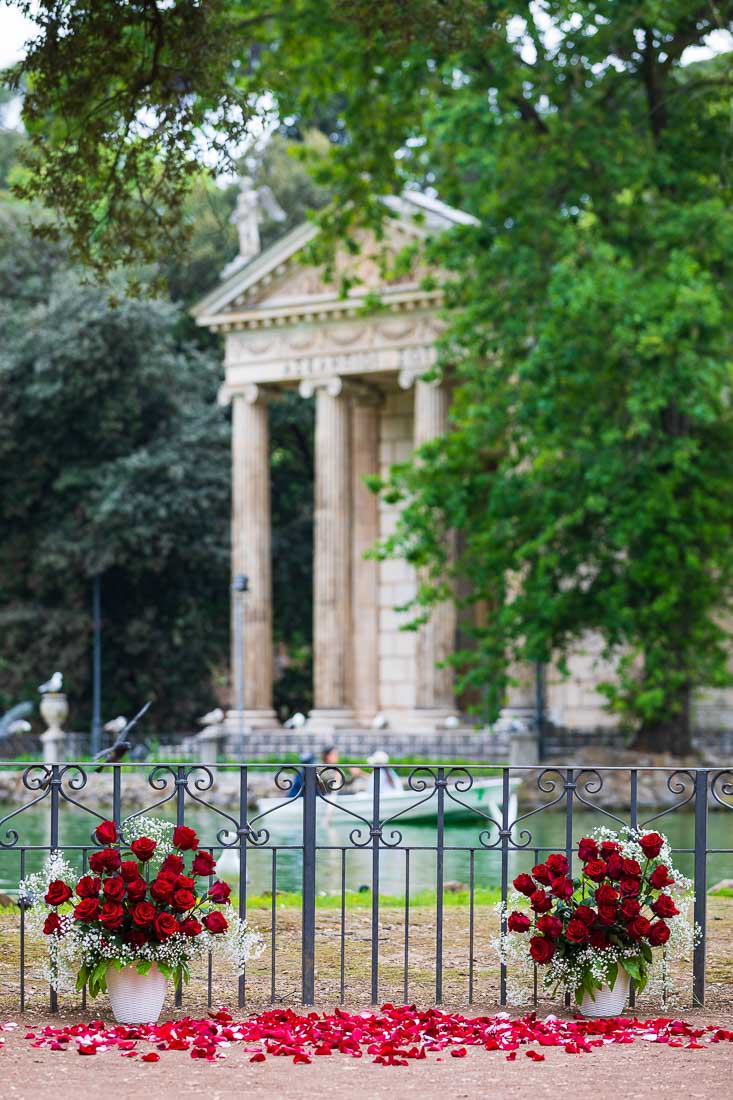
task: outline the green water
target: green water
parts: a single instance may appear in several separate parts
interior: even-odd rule
[[[403,824],[399,850],[382,849],[380,855],[380,892],[403,896],[405,889],[407,855],[404,849],[409,848],[410,892],[436,887],[436,823]],[[271,831],[267,848],[248,847],[248,893],[257,895],[272,888],[274,863],[277,889],[299,891],[301,880],[300,826],[277,823],[277,810],[267,820]],[[339,893],[342,880],[342,857],[345,887],[352,891],[372,884],[372,849],[352,847],[348,836],[353,822],[347,825],[318,825],[317,890],[324,893]],[[482,847],[479,836],[483,825],[469,819],[445,825],[444,879],[469,883],[472,848],[475,885],[492,886],[500,883],[500,854]],[[535,849],[563,849],[566,825],[563,814],[547,810],[521,823],[533,833],[528,850],[509,854],[510,879],[535,862]],[[7,841],[6,830],[13,827],[19,832],[19,845],[41,847],[49,843],[49,809],[43,804],[21,814],[0,829],[0,840]],[[62,804],[60,815],[60,839],[61,845],[88,846],[95,819],[75,807]],[[659,820],[655,827],[667,835],[675,849],[692,849],[694,842],[694,819],[691,813],[677,812]],[[186,805],[186,823],[197,829],[204,845],[218,847],[216,832],[227,823],[210,811]],[[722,811],[709,814],[708,849],[733,849],[733,812]],[[13,893],[20,878],[21,852],[11,849],[0,849],[0,890]],[[733,876],[733,855],[730,851],[708,856],[708,885]],[[583,811],[575,813],[573,834],[576,839],[600,824],[615,825],[601,815]],[[237,874],[237,853],[227,852],[220,860],[219,872],[234,882]],[[26,873],[40,868],[45,852],[38,850],[25,852]],[[674,862],[687,875],[692,873],[692,854],[680,852]],[[12,807],[0,805],[0,818],[11,812]],[[156,812],[170,818],[170,806]],[[341,847],[348,848],[343,859]]]

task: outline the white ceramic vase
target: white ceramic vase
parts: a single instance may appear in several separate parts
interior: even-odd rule
[[[579,1006],[579,1010],[582,1015],[589,1018],[611,1017],[619,1015],[623,1010],[628,996],[630,982],[629,975],[620,967],[616,980],[612,989],[605,985],[599,990],[595,990],[593,1000],[587,992]]]
[[[159,1018],[165,998],[167,986],[167,980],[154,963],[149,972],[143,975],[139,973],[134,965],[124,967],[121,971],[110,967],[106,976],[108,995],[113,1014],[117,1022],[127,1024],[155,1023]]]

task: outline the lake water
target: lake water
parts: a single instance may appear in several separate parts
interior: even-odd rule
[[[406,862],[409,857],[410,893],[436,886],[436,823],[427,822],[401,825],[402,839],[399,850],[382,849],[380,856],[380,891],[385,894],[405,895]],[[272,888],[274,863],[277,889],[299,891],[301,883],[301,831],[297,825],[278,824],[275,813],[269,818],[271,833],[267,849],[248,848],[248,893],[257,895]],[[372,884],[372,848],[361,849],[350,846],[349,826],[318,823],[317,888],[322,893],[338,893],[341,887],[342,863],[346,888],[353,891]],[[479,840],[480,825],[470,820],[447,823],[445,833],[444,878],[468,884],[473,850],[474,881],[478,887],[500,884],[500,853],[483,849]],[[522,823],[532,831],[531,847],[527,851],[510,853],[510,879],[535,862],[535,849],[563,849],[566,823],[563,814],[547,810]],[[8,822],[0,834],[4,841],[6,829],[14,826],[20,834],[19,845],[48,845],[49,810],[41,805]],[[60,844],[89,846],[94,820],[76,808],[62,804],[60,815]],[[694,819],[691,813],[677,812],[659,820],[656,827],[667,835],[675,849],[692,849],[694,842]],[[733,849],[733,812],[722,811],[709,814],[708,849]],[[216,833],[224,822],[207,811],[186,807],[186,823],[197,829],[204,844],[216,846]],[[0,889],[10,893],[16,889],[20,873],[20,852],[0,849]],[[733,877],[733,856],[730,852],[708,855],[708,882],[711,886],[721,879]],[[601,823],[614,828],[614,823],[595,813],[575,812],[573,832],[576,840]],[[235,880],[237,854],[228,851],[219,863],[221,876]],[[26,873],[39,868],[46,853],[28,850],[25,857]],[[674,862],[686,875],[692,872],[692,854],[680,851]],[[11,812],[12,807],[0,805],[0,818]]]

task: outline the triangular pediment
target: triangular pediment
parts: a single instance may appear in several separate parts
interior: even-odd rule
[[[412,288],[417,291],[428,270],[419,260],[407,271],[391,271],[393,262],[407,245],[457,224],[474,223],[474,219],[435,200],[413,194],[409,197],[391,198],[384,200],[395,216],[385,224],[381,240],[365,230],[355,235],[358,252],[345,249],[337,253],[330,278],[323,268],[303,262],[303,252],[319,231],[316,225],[307,222],[293,230],[263,252],[226,276],[215,290],[194,307],[193,312],[199,324],[214,329],[260,313],[301,313],[304,307],[320,308],[329,303],[343,302],[343,278],[347,278],[352,285],[346,298],[360,300],[371,294],[404,296]]]

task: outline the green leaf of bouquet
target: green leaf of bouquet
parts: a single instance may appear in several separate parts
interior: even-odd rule
[[[607,974],[607,983],[612,990],[614,988],[618,975],[618,962],[614,962],[608,967]]]
[[[146,975],[151,969],[153,964],[151,960],[140,960],[137,964],[137,972],[142,975]]]

